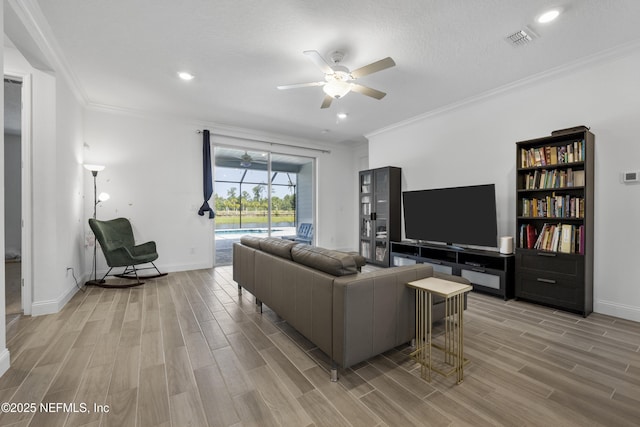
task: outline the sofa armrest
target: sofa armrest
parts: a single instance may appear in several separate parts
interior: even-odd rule
[[[255,296],[255,270],[254,266],[256,249],[253,248],[240,243],[233,243],[233,280],[241,287],[247,290]]]
[[[433,276],[433,270],[431,266],[420,264],[410,266],[396,267],[358,275],[335,278],[333,287],[332,358],[334,362],[345,368],[412,340],[415,334],[415,291],[406,286],[407,282]]]

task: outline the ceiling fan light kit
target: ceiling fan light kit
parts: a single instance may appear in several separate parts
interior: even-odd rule
[[[326,95],[323,100],[320,108],[328,108],[334,99],[340,99],[352,91],[377,99],[382,99],[386,93],[355,83],[355,79],[392,67],[396,65],[392,58],[388,57],[357,69],[352,72],[346,67],[339,64],[344,57],[344,52],[338,51],[334,51],[329,55],[333,64],[329,64],[317,51],[311,50],[302,52],[325,73],[324,77],[325,81],[288,85],[277,86],[278,89],[288,89],[304,87],[322,86],[323,91]]]
[[[338,99],[344,96],[351,91],[351,84],[343,81],[333,80],[328,82],[323,86],[323,90],[325,93],[333,98]]]

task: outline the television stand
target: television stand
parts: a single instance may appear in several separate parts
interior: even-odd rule
[[[431,265],[435,271],[465,277],[472,283],[474,291],[485,293],[501,297],[505,300],[515,297],[515,281],[514,272],[515,256],[511,254],[502,254],[497,252],[433,244],[409,242],[391,242],[391,266],[396,266],[422,263]]]

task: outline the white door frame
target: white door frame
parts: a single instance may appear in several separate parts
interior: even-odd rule
[[[21,242],[21,294],[23,315],[31,315],[33,298],[33,274],[32,215],[32,137],[32,78],[30,73],[5,71],[3,76],[21,80],[21,101],[22,105],[21,116],[21,159],[22,163],[21,172],[21,213],[22,219]]]

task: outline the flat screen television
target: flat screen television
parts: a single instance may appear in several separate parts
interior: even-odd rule
[[[403,202],[405,229],[405,238],[422,241],[437,242],[453,245],[468,245],[490,247],[497,247],[497,223],[495,189],[495,184],[480,185],[412,191],[403,191]]]

